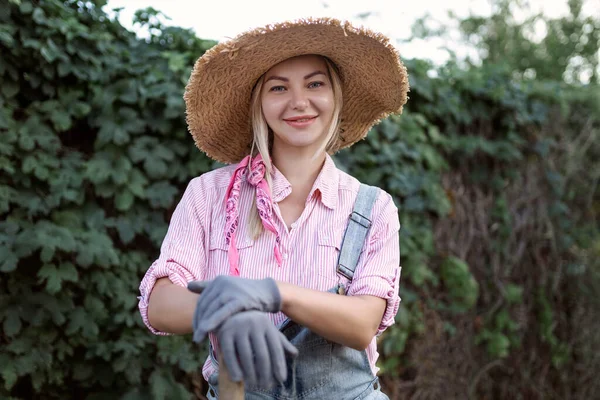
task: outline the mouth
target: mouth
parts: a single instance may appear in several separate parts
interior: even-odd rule
[[[295,127],[303,127],[307,126],[311,124],[315,121],[318,116],[314,116],[304,115],[306,116],[302,116],[287,118],[283,120],[289,125]]]

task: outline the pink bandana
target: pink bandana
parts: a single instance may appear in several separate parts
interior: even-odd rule
[[[245,157],[240,163],[233,174],[225,196],[226,208],[226,217],[225,230],[226,242],[229,246],[228,251],[228,255],[230,267],[230,275],[235,276],[239,276],[239,256],[235,241],[235,237],[239,222],[239,215],[238,206],[242,181],[245,176],[247,182],[256,187],[256,202],[259,214],[264,228],[276,235],[274,251],[275,257],[278,265],[281,266],[282,260],[281,254],[279,249],[280,243],[280,236],[275,225],[273,215],[273,204],[269,187],[265,178],[266,167],[260,153],[253,159],[249,156]],[[251,161],[251,166],[249,176],[247,167]]]

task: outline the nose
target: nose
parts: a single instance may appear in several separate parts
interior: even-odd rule
[[[292,92],[291,103],[291,105],[292,109],[297,110],[303,110],[307,108],[308,106],[308,99],[306,95],[303,90],[297,90]]]

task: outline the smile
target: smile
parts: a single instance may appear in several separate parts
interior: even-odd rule
[[[293,127],[305,127],[310,125],[316,120],[317,116],[309,116],[305,117],[285,119],[284,120],[287,124]]]

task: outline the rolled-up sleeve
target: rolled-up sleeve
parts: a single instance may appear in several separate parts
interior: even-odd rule
[[[185,287],[190,280],[202,280],[205,274],[206,259],[205,246],[205,222],[206,207],[205,194],[197,178],[191,181],[173,213],[167,233],[162,243],[159,258],[149,267],[139,286],[140,293],[138,306],[144,323],[152,333],[159,335],[167,335],[167,333],[158,331],[151,326],[148,319],[148,300],[157,280],[161,278],[167,277],[175,284]]]
[[[387,301],[386,308],[376,334],[379,335],[395,322],[395,317],[398,311],[400,302],[399,289],[399,283],[401,271],[400,262],[399,233],[400,226],[397,208],[389,194],[382,192],[373,209],[373,223],[370,230],[351,285],[348,290],[348,294],[353,296],[368,295],[379,297]]]

